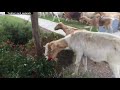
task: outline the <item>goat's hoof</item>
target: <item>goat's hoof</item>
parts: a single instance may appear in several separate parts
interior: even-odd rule
[[[74,74],[76,73],[72,73],[72,76],[76,75]]]
[[[78,75],[78,73],[72,73],[72,76],[74,76]]]

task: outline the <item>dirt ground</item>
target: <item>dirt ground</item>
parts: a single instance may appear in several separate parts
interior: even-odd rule
[[[95,78],[112,78],[113,77],[113,73],[111,71],[111,69],[110,69],[108,64],[104,62],[96,63],[95,64],[92,60],[88,59],[88,72],[91,72]]]
[[[87,72],[87,76],[84,76],[86,78],[113,78],[113,73],[112,73],[110,68],[109,68],[108,64],[104,62],[96,63],[91,60],[88,58],[88,71],[85,73],[84,72],[84,68],[82,64],[80,66],[79,71],[82,75],[83,72],[85,75]],[[63,67],[66,71],[68,67],[72,72],[73,67],[71,67],[74,61],[73,62],[74,57],[74,53],[70,50],[64,50],[60,52],[58,56],[59,70],[62,70]],[[80,77],[79,75],[78,78],[80,78]],[[69,78],[71,78],[70,75]],[[82,79],[83,76],[81,77]]]

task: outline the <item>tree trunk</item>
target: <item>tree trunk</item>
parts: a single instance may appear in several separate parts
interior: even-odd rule
[[[35,44],[37,57],[43,56],[42,55],[42,50],[41,52],[42,48],[41,43],[42,41],[40,40],[42,40],[40,36],[39,30],[38,19],[38,12],[33,12],[33,14],[31,14],[32,30],[32,31],[34,42]]]

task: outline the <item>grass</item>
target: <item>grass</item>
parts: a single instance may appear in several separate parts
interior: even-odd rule
[[[1,16],[0,15],[0,19],[1,23],[4,19],[5,22],[7,18],[8,19],[10,20],[8,22],[12,23],[17,22],[15,23],[19,23],[23,22],[23,19],[18,18],[13,16],[5,15]]]
[[[70,21],[71,22],[65,21],[65,19],[64,18],[60,18],[60,21],[69,26],[70,26],[81,29],[85,28],[87,25],[86,25],[74,20]],[[46,19],[52,21],[53,19],[53,17],[51,16],[45,16],[47,17],[42,17],[40,18]],[[92,30],[93,32],[97,32],[96,28],[93,28]],[[58,23],[59,21],[58,22],[57,18],[53,21]],[[86,28],[86,30],[90,30],[90,28]]]
[[[26,23],[26,21],[22,19],[12,16],[4,15],[5,16],[0,16],[0,38],[1,38],[0,42],[5,41],[8,39],[9,39],[15,43],[16,44],[21,44],[19,43],[23,44],[27,43],[30,38],[31,40],[32,36],[32,30],[31,23]]]

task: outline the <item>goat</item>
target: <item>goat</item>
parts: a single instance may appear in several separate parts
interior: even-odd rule
[[[118,17],[120,14],[120,13],[116,12],[96,12],[96,14],[100,14],[100,16],[104,16],[113,18],[117,17],[118,19]]]
[[[99,16],[96,15],[95,17],[91,19],[85,16],[82,16],[81,19],[82,21],[86,21],[88,25],[89,23],[91,25],[90,32],[92,30],[93,26],[97,28],[97,32],[98,30],[99,25],[100,26],[104,26],[104,27],[106,30],[107,33],[109,30],[112,30],[112,34],[113,32],[112,26],[111,28],[112,24],[112,20],[114,19],[106,16],[101,16],[97,15]]]
[[[104,26],[104,27],[107,33],[109,30],[112,30],[111,34],[112,32],[113,34],[112,22],[113,18],[102,16],[103,17],[99,17],[99,26]]]
[[[66,18],[66,22],[68,20],[73,20],[71,19],[79,21],[82,13],[78,12],[64,12],[64,17]]]
[[[112,71],[115,76],[115,78],[120,78],[120,37],[111,34],[99,32],[79,31],[77,31],[73,33],[68,35],[65,37],[58,40],[53,41],[46,44],[45,47],[48,51],[45,51],[45,56],[54,60],[59,52],[65,48],[68,47],[72,50],[73,50],[76,55],[76,60],[74,64],[75,65],[75,69],[73,74],[78,74],[79,65],[83,55],[87,56],[88,57],[92,60],[97,62],[101,62],[104,61],[108,63]]]
[[[52,12],[53,16],[53,20],[54,22],[56,16],[58,20],[60,23],[60,18],[58,17],[63,17],[63,12]]]
[[[48,13],[46,12],[41,12],[37,13],[40,15],[41,18],[43,15],[44,19],[47,14],[48,16]]]
[[[86,21],[86,25],[87,24],[91,25],[90,32],[92,30],[93,26],[97,28],[97,32],[98,30],[99,25],[98,21],[99,21],[97,17],[92,18],[94,19],[88,18],[87,16],[83,16],[80,18],[82,22]]]
[[[73,28],[69,26],[64,25],[61,21],[60,23],[57,24],[54,29],[57,30],[62,29],[66,34],[67,35],[73,33],[74,31],[79,30],[77,28]]]

